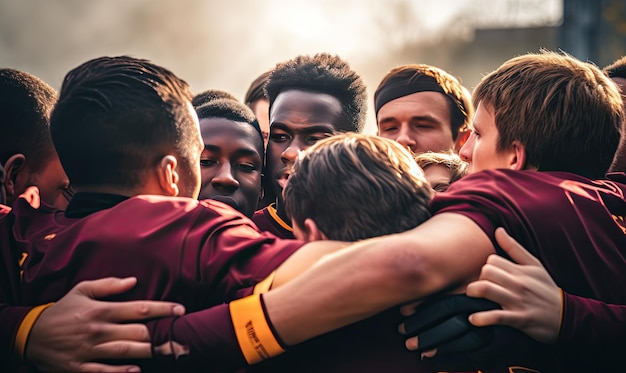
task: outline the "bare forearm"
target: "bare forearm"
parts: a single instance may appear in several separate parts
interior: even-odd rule
[[[296,279],[265,294],[264,299],[267,314],[281,340],[288,345],[296,344],[313,337],[369,317],[401,302],[411,299],[413,292],[405,286],[413,272],[408,273],[405,266],[398,267],[398,262],[395,257],[384,253],[383,246],[388,244],[388,237],[383,241],[379,240],[356,245],[324,259]]]
[[[267,314],[280,338],[287,344],[291,345],[369,317],[395,305],[420,298],[442,290],[461,285],[477,278],[481,267],[489,254],[494,252],[493,246],[483,231],[468,218],[454,214],[442,214],[414,229],[400,234],[363,241],[326,257],[293,281],[265,294],[264,299]],[[455,227],[456,236],[448,234],[451,226]],[[472,238],[472,245],[468,246],[465,236]]]
[[[276,270],[271,289],[279,287],[292,280],[300,275],[311,267],[322,258],[327,255],[332,254],[348,246],[350,243],[335,241],[314,241],[306,244],[293,254],[282,264]]]

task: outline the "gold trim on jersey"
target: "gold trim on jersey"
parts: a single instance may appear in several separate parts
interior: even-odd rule
[[[275,271],[263,280],[256,284],[253,289],[253,294],[261,294],[266,292],[270,290],[275,276]]]
[[[267,207],[267,208],[270,215],[280,226],[290,232],[293,232],[293,228],[288,223],[284,222],[278,214],[276,209],[273,204],[272,204]]]

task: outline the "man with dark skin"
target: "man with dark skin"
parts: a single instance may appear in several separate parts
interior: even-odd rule
[[[276,203],[256,212],[253,219],[260,229],[269,231],[280,237],[293,238],[292,228],[284,207],[282,191],[290,174],[293,163],[300,152],[320,140],[337,132],[360,132],[364,127],[366,110],[366,89],[360,77],[350,69],[349,65],[338,57],[327,54],[318,54],[314,56],[299,56],[291,60],[277,65],[270,75],[265,90],[270,103],[270,134],[266,152],[265,175],[276,196]]]
[[[211,199],[223,202],[238,210],[247,216],[251,218],[262,195],[261,177],[264,154],[263,141],[259,125],[250,109],[237,101],[232,99],[217,99],[195,108],[199,118],[201,135],[205,146],[200,158],[201,187],[198,199]]]

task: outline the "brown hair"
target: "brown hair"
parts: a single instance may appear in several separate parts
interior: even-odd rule
[[[353,241],[365,238],[405,231],[418,225],[430,217],[428,205],[433,193],[422,172],[409,152],[394,141],[376,136],[348,133],[334,136],[320,141],[302,153],[294,166],[294,172],[290,177],[284,191],[287,212],[299,226],[304,226],[304,220],[309,217],[316,222],[322,232],[330,239]]]
[[[427,152],[416,155],[415,158],[416,163],[423,169],[431,165],[442,165],[448,168],[452,172],[449,182],[451,184],[468,174],[468,163],[462,160],[459,155],[450,150],[446,152]],[[444,190],[436,190],[440,192]]]
[[[252,108],[252,104],[257,101],[261,99],[267,99],[264,90],[264,86],[270,76],[271,70],[268,70],[257,77],[250,85],[246,93],[244,98],[244,102],[248,107]]]
[[[626,79],[626,56],[623,56],[615,61],[609,65],[603,68],[603,72],[611,78],[622,78]]]
[[[568,171],[592,178],[602,178],[612,161],[620,136],[619,132],[622,114],[622,102],[615,84],[597,67],[565,54],[543,51],[537,54],[527,54],[508,60],[496,70],[484,77],[475,89],[473,96],[475,106],[488,105],[494,110],[495,122],[499,135],[497,149],[501,151],[510,147],[513,141],[520,141],[525,148],[528,164],[536,167],[541,171]]]

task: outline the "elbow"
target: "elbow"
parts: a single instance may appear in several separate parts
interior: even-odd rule
[[[398,242],[397,245],[383,247],[372,256],[373,266],[381,270],[376,271],[382,275],[374,281],[380,281],[387,290],[394,293],[399,297],[401,302],[417,299],[425,295],[425,290],[428,283],[429,273],[429,269],[428,261],[414,245],[409,242]]]

